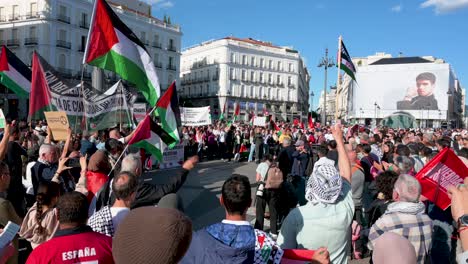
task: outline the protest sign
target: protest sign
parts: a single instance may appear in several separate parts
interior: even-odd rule
[[[146,116],[146,104],[144,103],[135,103],[133,106],[133,115],[135,119],[136,119],[138,123],[142,121]]]
[[[175,148],[169,149],[166,145],[163,154],[163,160],[161,164],[160,165],[160,169],[165,169],[177,167],[183,166],[182,165],[184,161],[184,148],[183,144],[179,144],[175,146],[173,147]]]
[[[208,107],[180,107],[181,119],[182,125],[185,126],[198,126],[211,125],[212,123],[210,112],[210,106],[206,106]]]
[[[266,126],[266,117],[264,117],[256,116],[253,120],[253,126]]]
[[[5,128],[6,123],[4,114],[2,109],[0,109],[0,128]]]
[[[445,210],[450,206],[451,201],[447,193],[448,186],[457,186],[458,184],[462,184],[467,174],[468,169],[465,165],[450,148],[445,148],[439,153],[433,159],[420,170],[416,176],[421,185],[422,190],[421,194],[442,209]]]
[[[56,111],[52,112],[44,112],[47,122],[48,127],[51,129],[54,140],[63,141],[67,139],[68,133],[69,124],[68,120],[67,115],[65,112],[61,111]]]

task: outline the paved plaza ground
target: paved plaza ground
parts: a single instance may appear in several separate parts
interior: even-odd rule
[[[219,198],[221,194],[221,188],[224,181],[232,174],[239,174],[247,176],[251,182],[252,190],[252,199],[254,199],[256,189],[255,180],[255,170],[257,165],[255,163],[239,162],[208,161],[199,163],[190,173],[185,183],[178,193],[181,197],[183,202],[186,214],[192,219],[193,223],[194,229],[197,230],[206,226],[220,221],[224,218],[225,214],[224,210],[219,203]],[[171,177],[178,169],[170,169],[144,174],[145,180],[151,181],[155,183],[161,183],[167,181],[167,177]],[[253,225],[255,218],[255,211],[254,204],[248,211],[248,219]],[[349,263],[368,263],[368,259],[361,261],[352,261]],[[265,220],[266,228],[269,228],[269,221]]]

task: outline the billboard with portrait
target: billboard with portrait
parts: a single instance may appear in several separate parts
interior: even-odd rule
[[[380,116],[386,116],[398,111],[403,111],[408,112],[418,118],[423,111],[432,117],[436,117],[438,112],[446,112],[448,108],[449,74],[450,70],[448,64],[422,63],[415,63],[411,64],[397,64],[371,65],[359,67],[356,77],[358,82],[353,84],[351,102],[352,108],[355,112],[360,111],[365,115],[362,117],[374,117],[376,107]]]

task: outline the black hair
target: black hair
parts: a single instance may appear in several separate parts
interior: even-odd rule
[[[394,144],[390,141],[388,141],[384,143],[387,147],[388,145],[389,151],[389,153],[393,154],[394,150]]]
[[[392,198],[393,193],[394,185],[397,180],[399,176],[399,174],[393,171],[386,171],[379,174],[376,179],[376,184],[377,190],[383,194],[385,196],[385,200],[391,200]]]
[[[40,235],[43,235],[45,230],[41,223],[43,218],[43,206],[50,206],[53,198],[59,197],[60,193],[60,184],[53,182],[41,182],[38,187],[37,191],[36,200],[36,223],[38,227],[35,232]]]
[[[266,154],[265,156],[264,154],[263,161],[264,162],[266,161],[273,162],[273,160],[274,160],[272,155],[270,154]]]
[[[395,153],[400,156],[405,156],[409,157],[411,153],[409,147],[405,145],[401,144],[400,144],[398,145],[397,145],[395,149]]]
[[[327,145],[332,149],[336,149],[337,148],[337,144],[336,140],[333,140],[329,141]]]
[[[439,145],[443,147],[442,148],[450,147],[450,140],[449,140],[445,138],[440,138],[442,139],[439,139],[435,142]]]
[[[58,219],[61,224],[87,224],[89,205],[86,196],[79,192],[74,191],[72,192],[66,193],[62,196],[60,198],[57,205],[58,215]]]
[[[106,140],[105,144],[105,148],[107,151],[112,153],[114,151],[122,151],[124,148],[122,142],[119,141],[115,139],[111,138],[107,140]]]
[[[413,155],[417,155],[419,154],[419,150],[420,150],[417,144],[413,143],[411,143],[407,145],[410,151],[410,154]]]
[[[382,141],[381,137],[377,134],[374,134],[373,137],[375,143],[381,143]]]
[[[422,147],[422,155],[425,157],[427,157],[433,153],[433,150],[432,149],[428,147],[424,147],[423,149]]]
[[[371,146],[368,144],[362,144],[363,152],[367,154],[369,154],[372,150]]]
[[[250,205],[251,201],[251,188],[250,183],[248,177],[238,174],[234,174],[225,181],[222,187],[222,195],[224,206],[229,214],[239,215],[243,215],[246,211]]]
[[[416,77],[416,81],[424,80],[428,80],[433,84],[434,84],[436,80],[436,76],[432,73],[429,72],[425,72],[420,74]]]
[[[458,156],[464,157],[464,158],[468,159],[468,148],[461,148],[458,152]]]
[[[128,198],[128,197],[136,191],[138,185],[137,178],[134,174],[130,172],[124,171],[125,172],[121,172],[116,176],[114,178],[112,184],[112,190],[115,195],[116,198],[120,200]],[[120,179],[127,177],[126,181]]]
[[[328,152],[328,149],[327,148],[323,146],[319,146],[317,150],[317,152],[320,156],[325,157],[323,156],[327,156]]]

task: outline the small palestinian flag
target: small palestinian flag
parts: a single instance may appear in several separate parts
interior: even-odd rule
[[[339,58],[340,56],[340,61],[338,62],[339,68],[349,75],[354,81],[356,81],[355,77],[356,69],[348,52],[343,42],[340,37],[341,44],[341,48]]]
[[[176,141],[157,124],[147,115],[139,124],[135,131],[133,136],[128,143],[130,145],[145,149],[145,150],[153,155],[160,163],[163,159],[163,153],[167,143],[176,143]]]
[[[170,148],[174,147],[180,141],[180,137],[178,129],[181,125],[181,118],[176,87],[175,80],[161,97],[157,103],[156,107],[156,111],[160,119],[162,125],[162,129],[166,131],[174,140],[174,142],[167,143]]]
[[[145,46],[137,37],[119,18],[105,0],[95,0],[91,25],[89,32],[87,45],[83,62],[91,65],[117,73],[123,79],[135,84],[136,88],[142,93],[151,106],[155,106],[160,94],[160,85],[153,62]]]
[[[14,92],[19,98],[26,99],[28,98],[30,93],[31,87],[31,70],[12,52],[6,47],[2,46],[0,58],[0,83]]]
[[[39,55],[34,51],[32,62],[32,83],[31,92],[34,96],[30,97],[29,106],[29,118],[33,120],[45,119],[44,112],[49,111],[54,111],[56,108],[52,105],[50,89],[46,80],[44,70],[42,64],[41,66]]]

